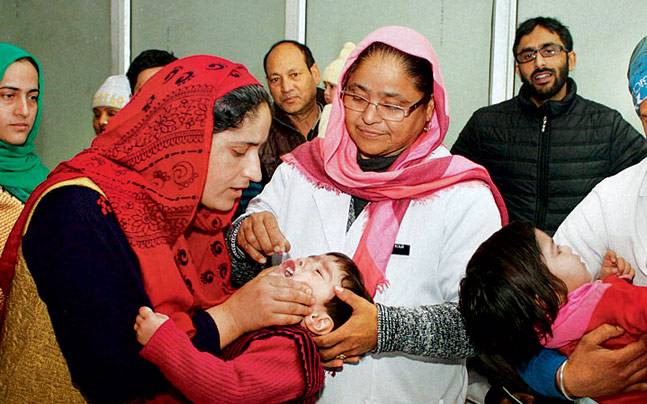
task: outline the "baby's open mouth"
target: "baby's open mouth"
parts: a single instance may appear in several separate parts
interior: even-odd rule
[[[288,260],[281,263],[281,268],[283,272],[282,272],[285,277],[291,277],[294,275],[295,269],[295,262],[292,260]]]

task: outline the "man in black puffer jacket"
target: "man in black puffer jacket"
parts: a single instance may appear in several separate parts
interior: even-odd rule
[[[552,235],[567,215],[600,181],[642,160],[647,154],[647,141],[617,111],[578,96],[575,82],[567,76],[576,64],[572,38],[569,29],[553,18],[538,17],[523,22],[517,30],[513,49],[519,75],[523,83],[518,96],[498,104],[482,108],[475,112],[462,131],[452,149],[452,153],[462,155],[486,167],[504,197],[511,220],[526,220]]]

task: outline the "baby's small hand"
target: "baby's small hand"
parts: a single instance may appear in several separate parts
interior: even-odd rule
[[[626,279],[630,281],[634,278],[635,274],[635,270],[624,258],[617,256],[617,273],[619,278]]]
[[[635,275],[635,270],[624,258],[620,257],[612,250],[608,250],[604,257],[602,266],[600,272],[600,279],[611,274],[616,274],[619,278],[623,279],[632,280]]]
[[[617,269],[616,264],[617,258],[616,253],[612,250],[608,250],[604,256],[598,279],[602,279],[608,276],[617,273]]]
[[[140,344],[146,345],[147,343],[160,326],[170,318],[163,314],[154,312],[148,307],[143,306],[139,308],[139,313],[136,318],[134,328],[137,334],[137,339]]]

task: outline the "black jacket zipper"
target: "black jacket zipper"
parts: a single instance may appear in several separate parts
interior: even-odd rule
[[[544,230],[546,226],[546,218],[548,195],[549,156],[550,144],[550,132],[547,128],[548,118],[546,114],[543,118],[539,140],[538,155],[537,189],[536,212],[535,222],[537,227]]]

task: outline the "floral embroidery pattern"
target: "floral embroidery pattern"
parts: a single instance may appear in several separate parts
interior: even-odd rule
[[[222,230],[223,226],[223,224],[221,218],[217,217],[213,219],[212,218],[211,226],[214,230],[218,231]]]
[[[186,188],[191,185],[196,178],[198,178],[198,175],[195,171],[193,165],[186,161],[177,163],[173,166],[172,173],[173,182],[181,188]]]
[[[219,240],[215,240],[210,246],[210,250],[213,255],[216,256],[220,255],[223,252],[224,248],[223,243]]]
[[[222,279],[226,279],[228,274],[229,274],[229,265],[228,265],[225,263],[221,263],[218,268],[221,280]]]
[[[184,249],[179,249],[175,256],[175,261],[177,266],[186,266],[189,262],[189,257],[187,251]]]
[[[108,216],[106,215],[111,214],[114,212],[112,207],[106,197],[102,195],[101,194],[97,201],[97,204],[101,207],[101,211],[104,216]]]
[[[185,278],[184,281],[187,288],[192,295],[195,294],[195,291],[192,284],[191,280],[187,278]]]
[[[209,284],[214,282],[215,276],[214,272],[210,270],[203,272],[200,276],[200,280],[202,284]]]

